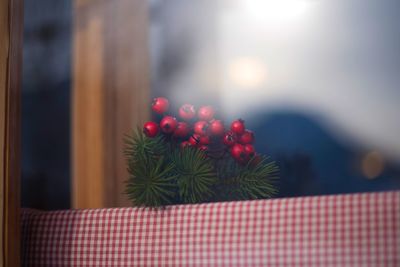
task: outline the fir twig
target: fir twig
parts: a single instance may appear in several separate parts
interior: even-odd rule
[[[125,153],[127,161],[129,175],[126,192],[135,206],[160,207],[171,204],[190,203],[199,203],[211,201],[225,201],[269,198],[276,194],[276,182],[279,170],[276,164],[268,158],[264,157],[257,163],[255,157],[244,166],[240,165],[224,152],[220,157],[214,158],[195,148],[187,147],[181,150],[178,143],[167,140],[161,135],[151,138],[146,137],[139,128],[125,138]]]
[[[177,177],[177,182],[179,189],[179,194],[183,203],[198,203],[208,201],[214,194],[213,188],[216,183],[217,179],[211,160],[207,158],[204,152],[194,148],[187,147],[174,152],[172,159],[175,165],[175,169]]]

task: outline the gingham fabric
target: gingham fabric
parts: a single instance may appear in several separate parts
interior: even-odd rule
[[[308,266],[400,266],[400,192],[385,192],[330,196],[293,198],[283,199],[172,206],[162,210],[154,210],[131,208],[58,211],[54,212],[40,212],[29,210],[23,211],[23,262],[25,266]]]

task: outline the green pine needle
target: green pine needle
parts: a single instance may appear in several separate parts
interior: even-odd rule
[[[131,160],[140,161],[145,160],[147,164],[147,160],[152,161],[161,155],[165,154],[167,148],[165,144],[164,138],[160,135],[153,138],[147,138],[144,134],[139,127],[137,130],[132,132],[132,135],[127,135],[125,138],[125,149],[124,153],[128,160],[128,165]]]
[[[127,184],[126,193],[135,206],[154,207],[160,207],[171,204],[192,203],[199,203],[213,201],[225,201],[269,198],[277,193],[276,184],[279,170],[276,164],[265,156],[257,164],[254,159],[244,166],[240,166],[229,156],[216,160],[206,156],[204,152],[195,148],[187,147],[181,150],[175,142],[167,140],[161,135],[151,138],[146,137],[139,128],[125,138],[125,155],[127,159],[128,171],[130,175]]]
[[[163,155],[166,151],[166,147],[163,140],[160,136],[153,138],[147,138],[139,129],[130,136],[125,139],[126,145],[125,153],[128,163],[128,172],[131,174],[128,180],[126,193],[128,194],[129,199],[131,199],[135,206],[157,207],[172,204],[176,194],[176,176],[173,172],[174,165]]]
[[[270,198],[277,194],[276,184],[278,177],[279,169],[275,162],[270,160],[269,158],[263,157],[256,165],[255,158],[249,161],[247,165],[243,166],[238,165],[232,158],[226,159],[223,164],[218,167],[218,175],[220,178],[220,183],[218,186],[220,192],[222,192],[219,197],[223,200],[227,201],[232,200],[240,200],[263,199]]]
[[[157,207],[165,205],[172,204],[174,198],[176,193],[176,176],[173,175],[171,171],[173,168],[173,164],[165,164],[164,158],[159,160],[159,161],[149,166],[140,165],[130,168],[131,176],[129,180],[126,192],[135,205],[138,206]]]
[[[184,203],[199,203],[209,201],[214,194],[214,187],[217,181],[217,179],[212,162],[206,156],[204,152],[194,148],[187,147],[183,149],[177,149],[172,156],[172,160],[175,165],[175,171],[177,175],[177,182],[179,189],[179,193],[180,197]]]
[[[238,197],[243,200],[252,199],[261,199],[270,198],[277,193],[276,184],[277,178],[278,180],[279,169],[275,162],[264,156],[259,163],[255,164],[253,163],[255,159],[251,160],[247,165],[239,169],[236,179],[237,185],[236,191],[238,192]]]

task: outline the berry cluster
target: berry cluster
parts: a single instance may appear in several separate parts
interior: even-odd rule
[[[175,117],[166,114],[169,109],[169,103],[168,99],[161,97],[153,99],[152,108],[154,112],[163,116],[159,124],[155,122],[151,121],[145,123],[143,129],[144,134],[151,138],[157,136],[160,132],[178,143],[182,148],[187,147],[195,147],[209,154],[217,150],[225,152],[229,151],[232,157],[240,164],[245,164],[256,155],[253,144],[254,140],[254,133],[246,128],[243,120],[239,119],[232,122],[228,131],[222,121],[215,117],[215,110],[210,106],[202,106],[196,111],[193,105],[189,104],[185,104],[179,108],[179,116],[182,121],[178,121]]]

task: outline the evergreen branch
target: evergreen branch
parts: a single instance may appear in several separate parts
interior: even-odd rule
[[[275,163],[269,159],[264,157],[260,162],[255,163],[255,158],[249,161],[247,165],[243,166],[239,166],[233,159],[225,159],[222,164],[218,166],[218,176],[220,179],[220,183],[218,184],[219,200],[227,201],[236,200],[261,199],[270,198],[277,193],[276,187],[276,183],[278,176],[279,169]]]
[[[239,165],[230,155],[224,154],[219,158],[211,158],[202,151],[191,147],[180,149],[178,144],[171,140],[167,140],[161,135],[149,139],[139,128],[125,139],[125,155],[127,159],[128,171],[130,175],[127,184],[126,193],[135,206],[158,207],[172,204],[187,203],[199,203],[211,201],[225,201],[270,198],[277,192],[275,185],[279,170],[276,163],[264,157],[257,164],[254,157],[246,166]]]
[[[254,162],[254,158],[245,166],[239,170],[239,172],[236,178],[237,184],[237,190],[239,199],[261,199],[270,198],[277,193],[276,184],[277,178],[278,180],[279,169],[275,162],[266,157],[263,157],[260,162],[256,163]]]
[[[172,156],[172,160],[175,166],[175,170],[177,177],[177,182],[179,189],[179,196],[184,203],[198,203],[208,201],[214,194],[214,187],[217,181],[216,175],[212,163],[202,151],[188,147],[183,149],[175,151]]]
[[[127,136],[125,140],[125,154],[127,158],[129,176],[126,193],[131,201],[137,206],[157,207],[173,203],[176,193],[176,177],[173,173],[174,166],[163,154],[167,150],[162,137],[158,136],[154,138],[148,138],[139,129],[130,136]]]
[[[153,138],[149,138],[144,135],[140,128],[137,128],[137,130],[133,131],[131,135],[127,135],[124,140],[125,142],[125,149],[124,153],[128,160],[128,165],[131,160],[149,160],[151,161],[158,158],[161,155],[165,154],[166,148],[163,136],[159,135]]]
[[[149,161],[148,165],[137,163],[130,166],[129,171],[131,175],[128,181],[126,192],[135,205],[140,206],[155,207],[172,204],[176,194],[176,176],[172,172],[174,165],[165,161],[164,157],[162,157],[157,161]]]

